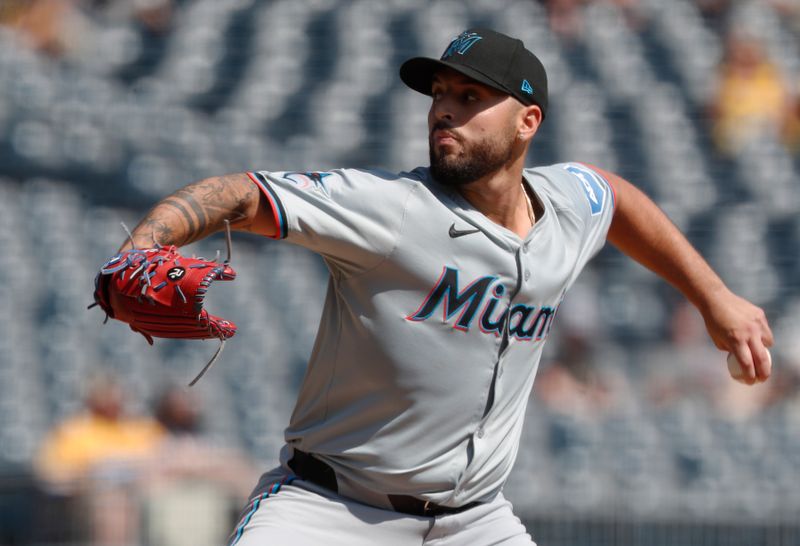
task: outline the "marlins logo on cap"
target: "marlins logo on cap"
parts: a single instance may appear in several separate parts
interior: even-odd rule
[[[445,51],[441,58],[442,60],[446,59],[456,53],[463,55],[478,41],[482,39],[477,33],[466,31],[453,40]]]

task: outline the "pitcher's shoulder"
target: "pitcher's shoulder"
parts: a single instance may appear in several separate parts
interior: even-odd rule
[[[577,203],[583,206],[588,202],[592,215],[600,214],[608,202],[613,209],[614,196],[613,189],[607,180],[599,173],[588,165],[578,162],[565,162],[551,165],[525,169],[526,178],[530,180],[535,190],[545,192],[552,196],[553,200],[563,206],[573,206]]]

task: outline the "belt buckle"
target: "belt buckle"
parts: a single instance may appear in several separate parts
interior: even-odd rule
[[[423,505],[423,515],[427,515],[431,509],[431,502],[430,500],[426,500]]]

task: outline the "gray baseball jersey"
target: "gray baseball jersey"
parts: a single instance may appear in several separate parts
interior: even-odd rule
[[[500,491],[515,461],[527,402],[546,339],[566,292],[590,258],[602,247],[613,214],[614,198],[610,185],[596,172],[580,164],[568,163],[524,170],[524,178],[545,210],[525,239],[486,218],[454,190],[433,182],[426,167],[398,174],[374,170],[337,170],[329,172],[254,172],[249,174],[269,200],[281,237],[321,254],[330,270],[330,280],[318,335],[286,435],[287,445],[314,454],[332,466],[340,482],[383,494],[411,495],[451,507],[492,499]]]

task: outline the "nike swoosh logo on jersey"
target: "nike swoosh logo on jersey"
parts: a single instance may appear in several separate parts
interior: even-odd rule
[[[455,222],[450,226],[448,234],[452,238],[456,238],[475,233],[477,233],[481,230],[477,229],[458,230],[455,226]]]

